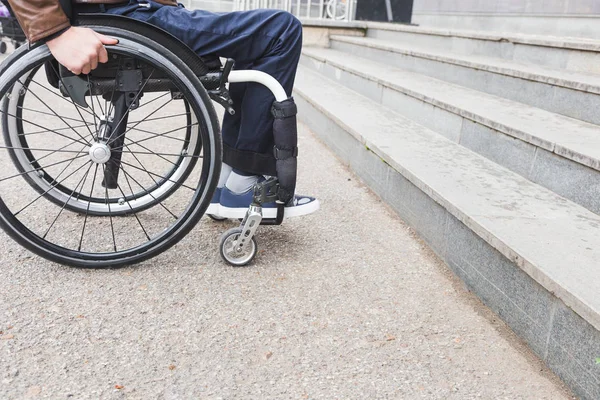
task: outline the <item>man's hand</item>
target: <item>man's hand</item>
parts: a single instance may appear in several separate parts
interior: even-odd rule
[[[118,43],[117,39],[112,38],[99,34],[88,28],[72,27],[59,36],[47,42],[49,49],[57,61],[75,74],[86,74],[97,67],[99,63],[104,63],[108,61],[108,55],[104,45],[114,45]]]

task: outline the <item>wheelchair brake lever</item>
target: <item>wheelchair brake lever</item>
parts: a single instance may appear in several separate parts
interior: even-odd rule
[[[235,63],[236,62],[232,59],[230,58],[226,60],[226,61],[222,72],[219,86],[219,90],[223,90],[225,89],[225,85],[228,81],[228,78],[231,71]]]
[[[236,110],[232,107],[233,101],[230,96],[229,92],[225,86],[228,81],[229,75],[234,65],[235,61],[232,59],[227,59],[220,76],[219,84],[219,88],[215,90],[208,91],[210,98],[222,105],[230,115],[234,115]]]
[[[220,90],[215,90],[207,91],[211,99],[216,102],[223,106],[230,115],[234,115],[236,110],[232,107],[233,101],[230,96],[228,91],[226,89],[222,91]]]

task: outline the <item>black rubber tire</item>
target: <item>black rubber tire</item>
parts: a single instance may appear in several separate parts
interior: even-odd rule
[[[0,226],[16,241],[24,247],[38,255],[54,262],[77,267],[96,268],[116,267],[138,263],[161,253],[173,246],[193,228],[203,215],[209,204],[217,184],[220,172],[222,147],[217,116],[209,96],[197,77],[184,62],[173,54],[170,50],[159,45],[150,38],[121,29],[92,26],[95,30],[120,40],[119,44],[111,47],[112,51],[124,54],[134,54],[149,63],[169,65],[168,70],[174,80],[178,82],[186,98],[194,100],[189,104],[199,118],[199,132],[204,155],[202,159],[203,167],[198,187],[194,193],[191,202],[182,215],[168,229],[141,245],[122,251],[95,253],[84,252],[59,246],[42,238],[26,227],[12,213],[0,196]],[[0,79],[0,99],[23,73],[51,59],[51,55],[46,45],[38,45],[27,51],[19,52],[19,58],[11,60],[11,64],[4,70]]]

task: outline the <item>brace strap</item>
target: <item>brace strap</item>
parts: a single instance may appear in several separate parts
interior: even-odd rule
[[[293,149],[277,148],[279,147],[274,146],[273,150],[274,156],[276,160],[285,160],[290,158],[294,158],[298,156],[298,147],[294,147]]]
[[[264,154],[236,149],[223,143],[223,161],[233,167],[242,170],[242,171],[259,175],[264,175],[277,176],[276,161],[272,154],[268,153]]]
[[[279,102],[275,101],[272,106],[271,111],[272,114],[275,119],[283,119],[297,115],[297,107],[295,103],[289,99]]]

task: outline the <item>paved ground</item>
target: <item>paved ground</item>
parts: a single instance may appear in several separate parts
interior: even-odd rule
[[[0,237],[0,264],[3,272],[0,293],[0,398],[6,399],[37,398],[141,398],[315,398],[566,399],[571,395],[513,333],[466,290],[400,219],[348,171],[305,127],[301,127],[300,191],[318,196],[323,203],[320,213],[287,222],[279,227],[261,227],[258,237],[260,252],[252,268],[234,268],[224,265],[217,251],[219,234],[236,223],[203,220],[189,236],[168,252],[140,265],[117,270],[79,270],[50,263],[23,250],[2,233]]]

